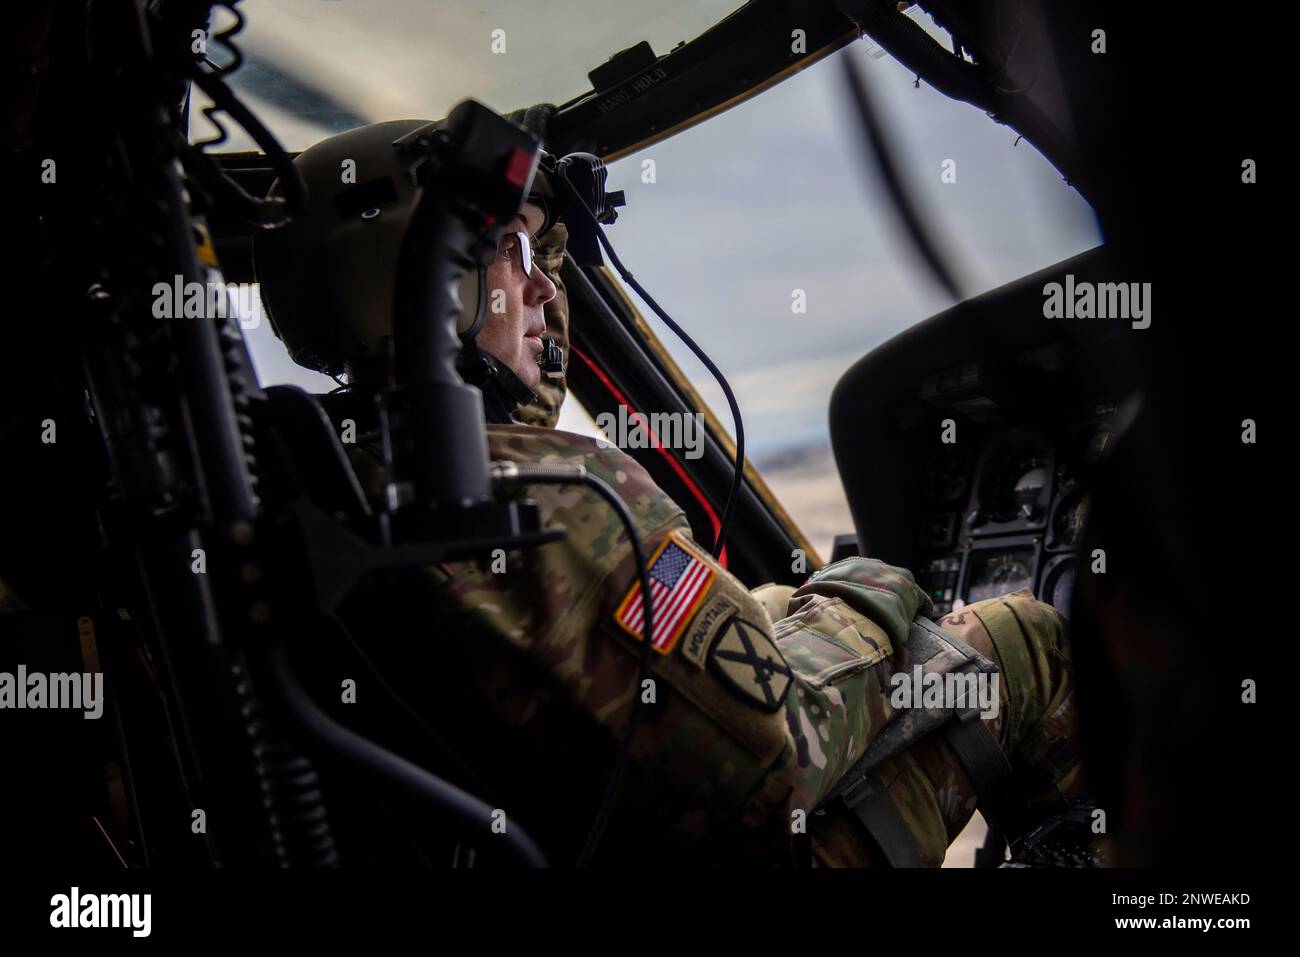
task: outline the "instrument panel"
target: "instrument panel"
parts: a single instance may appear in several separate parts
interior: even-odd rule
[[[1087,521],[1089,496],[1084,477],[1110,447],[1119,428],[1120,411],[1115,404],[1095,405],[1057,436],[1015,427],[983,431],[973,443],[942,445],[931,452],[921,487],[922,510],[917,539],[916,579],[934,600],[936,617],[969,604],[1026,588],[1068,617],[1080,547]]]

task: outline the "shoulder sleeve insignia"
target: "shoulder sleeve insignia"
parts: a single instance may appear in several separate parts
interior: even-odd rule
[[[727,621],[708,655],[709,666],[729,689],[768,712],[775,712],[782,707],[792,679],[790,669],[777,646],[760,625],[734,617]]]
[[[700,670],[707,669],[707,653],[712,640],[725,622],[740,611],[738,605],[720,594],[721,588],[715,588],[714,593],[702,607],[681,643],[681,654],[690,663]]]
[[[649,560],[649,574],[654,616],[652,646],[656,652],[665,655],[672,650],[686,626],[708,592],[716,576],[716,570],[693,549],[679,531],[673,530]],[[628,633],[640,641],[644,631],[644,608],[639,577],[618,606],[615,616],[617,623]]]

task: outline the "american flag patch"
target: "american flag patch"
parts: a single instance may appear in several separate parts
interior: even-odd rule
[[[652,648],[662,655],[670,652],[710,587],[716,574],[714,569],[685,546],[677,532],[673,531],[650,560],[649,574],[654,616]],[[635,638],[641,639],[644,629],[644,611],[639,576],[617,609],[616,618],[619,625]]]

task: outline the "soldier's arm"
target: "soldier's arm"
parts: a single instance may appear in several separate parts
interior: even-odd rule
[[[862,821],[840,822],[840,841],[830,841],[838,809],[833,806],[814,816],[812,812],[883,731],[910,717],[891,705],[891,677],[911,665],[906,646],[913,617],[931,612],[931,602],[907,571],[870,558],[851,558],[820,570],[791,596],[785,611],[768,633],[761,625],[772,617],[762,600],[721,569],[677,643],[664,657],[661,670],[671,685],[692,688],[694,701],[705,702],[724,695],[779,714],[784,721],[786,742],[761,779],[742,817],[774,837],[780,829],[786,839],[805,826],[827,846],[824,863],[909,863],[937,865],[975,808],[975,788],[965,767],[941,735],[931,733],[885,764],[881,780],[888,788],[886,826],[869,835]],[[1083,784],[1067,635],[1063,618],[1026,591],[972,605],[938,623],[998,666],[1000,701],[986,725],[1011,762],[1014,773],[998,815],[1013,834],[1081,792]],[[771,665],[765,665],[761,643],[772,638]],[[789,675],[777,709],[771,691]],[[682,522],[668,534],[690,542]],[[756,723],[753,715],[740,719],[741,726]],[[696,549],[701,560],[712,563],[701,547]],[[878,815],[864,817],[875,828]]]
[[[1063,617],[1026,590],[972,604],[937,621],[939,627],[997,666],[998,707],[983,719],[990,736],[1010,762],[1011,776],[997,788],[996,821],[1011,839],[1024,833],[1029,827],[1083,795],[1085,786],[1067,630]],[[880,765],[871,782],[876,792],[852,812],[841,802],[833,802],[812,820],[813,854],[823,864],[883,863],[937,866],[976,808],[978,792],[967,766],[942,733],[932,730]],[[898,646],[895,656],[880,666],[885,684],[914,663],[907,659],[911,648]],[[915,719],[908,712],[887,707],[892,734],[899,723]],[[854,565],[826,568],[821,574],[851,578],[860,573]]]

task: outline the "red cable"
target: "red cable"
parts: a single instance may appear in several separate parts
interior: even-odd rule
[[[116,846],[99,820],[96,816],[90,816],[92,820],[124,869],[128,869],[128,865],[118,850]]]
[[[622,393],[602,370],[593,361],[574,345],[570,344],[570,350],[581,359],[618,402],[628,408],[630,415],[637,415],[653,438],[652,445],[666,460],[706,513],[712,528],[715,539],[720,527],[720,520],[712,505],[675,457],[671,455],[649,426],[649,420],[630,404]],[[724,568],[728,568],[726,546],[724,546],[717,561]]]

